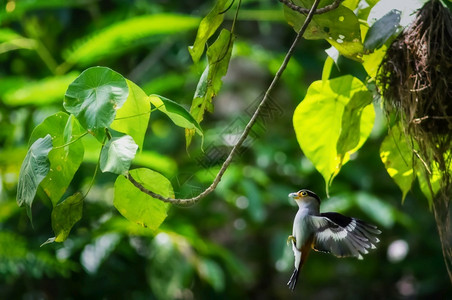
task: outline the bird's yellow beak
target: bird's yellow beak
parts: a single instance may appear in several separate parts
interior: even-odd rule
[[[296,199],[300,197],[299,196],[298,193],[294,192],[296,193],[291,193],[287,196],[290,198]]]

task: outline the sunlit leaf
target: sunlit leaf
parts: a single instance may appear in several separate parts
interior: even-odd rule
[[[4,93],[3,98],[4,103],[11,106],[30,105],[46,105],[51,103],[60,102],[63,98],[69,84],[74,81],[78,74],[77,72],[72,72],[66,75],[45,78],[37,81],[28,80],[23,82],[15,87],[10,88]]]
[[[101,58],[120,54],[132,48],[149,42],[149,39],[155,37],[166,37],[171,34],[180,34],[189,30],[195,29],[199,23],[199,18],[187,15],[171,14],[152,14],[150,15],[140,16],[118,22],[76,42],[72,50],[66,52],[65,58],[69,63],[86,65]]]
[[[138,147],[131,136],[126,135],[119,137],[112,137],[104,146],[101,151],[100,156],[100,169],[104,172],[109,172],[117,174],[126,174],[130,167],[132,161],[135,156]]]
[[[416,173],[419,183],[420,188],[425,197],[427,198],[430,208],[432,208],[433,204],[433,200],[436,195],[440,190],[441,186],[441,173],[438,167],[436,162],[432,162],[430,172],[433,174],[429,174],[425,167],[420,161],[416,165]]]
[[[379,48],[397,31],[400,21],[400,11],[393,9],[381,18],[374,23],[370,28],[367,33],[364,42],[364,48],[371,51],[375,49]]]
[[[150,115],[150,107],[148,97],[144,91],[134,83],[126,79],[128,85],[129,93],[127,100],[121,108],[117,111],[115,119],[110,126],[113,129],[122,132],[131,136],[138,146],[142,150],[144,138],[148,126]]]
[[[361,35],[358,18],[351,10],[343,5],[339,5],[337,8],[326,13],[314,16],[304,35],[305,39],[324,39],[337,49],[341,54],[355,60],[361,61],[363,50],[363,46],[361,40]],[[298,33],[307,17],[285,6],[284,7],[285,17],[289,23]],[[293,3],[299,6],[307,8],[311,8],[313,4],[314,0],[294,0]],[[322,1],[322,6],[332,3],[334,1]]]
[[[318,171],[322,174],[328,187],[333,179],[339,172],[341,167],[349,160],[350,154],[357,151],[367,139],[372,129],[375,116],[375,113],[372,105],[368,105],[362,109],[362,113],[353,115],[356,120],[360,117],[359,136],[359,141],[355,147],[344,154],[337,153],[337,146],[342,130],[342,126],[345,126],[344,130],[350,130],[348,120],[344,120],[346,110],[345,109],[355,94],[364,95],[364,102],[368,100],[367,89],[361,81],[348,75],[326,81],[319,81],[313,82],[309,88],[305,98],[297,107],[294,113],[293,120],[294,127],[299,144],[305,155],[314,165]],[[357,99],[358,102],[362,100]]]
[[[83,206],[83,196],[80,192],[70,196],[53,208],[51,215],[52,227],[55,234],[55,237],[48,239],[46,243],[55,242],[62,242],[66,240],[73,226],[80,220],[82,216]]]
[[[106,67],[93,67],[86,70],[70,84],[66,92],[64,103],[64,108],[69,112],[75,115],[81,124],[86,129],[100,140],[103,138],[105,129],[112,123],[116,115],[116,111],[121,108],[128,96],[128,88],[126,80],[118,73]]]
[[[157,229],[166,218],[169,205],[142,192],[123,176],[118,176],[115,185],[114,205],[119,212],[130,221],[153,230]],[[134,179],[148,189],[165,197],[174,197],[173,189],[169,180],[162,175],[149,169],[134,169],[129,172]]]
[[[386,54],[387,49],[385,45],[384,44],[381,48],[377,49],[371,53],[363,55],[363,60],[362,64],[367,73],[370,77],[375,78],[379,69],[381,63],[383,59]]]
[[[30,144],[36,140],[49,134],[52,136],[53,148],[48,155],[50,163],[50,169],[45,179],[41,182],[41,186],[51,201],[54,206],[58,203],[69,185],[75,173],[78,169],[83,159],[84,153],[84,148],[81,140],[73,141],[80,137],[83,133],[79,124],[73,116],[68,116],[65,112],[60,112],[47,118],[39,125],[34,129],[30,138]],[[60,146],[71,143],[65,147]]]
[[[402,202],[406,195],[411,188],[413,182],[416,176],[413,171],[415,163],[413,159],[413,149],[410,143],[410,139],[400,130],[399,126],[393,126],[388,134],[383,141],[380,148],[380,157],[385,166],[387,172],[399,187],[402,192]]]
[[[202,136],[203,134],[202,130],[199,124],[187,110],[183,107],[177,103],[171,100],[161,96],[155,95],[150,95],[149,99],[152,105],[160,111],[167,115],[173,122],[177,126],[188,129],[193,129],[197,133]]]
[[[17,189],[17,202],[19,206],[27,205],[27,213],[30,219],[32,219],[31,208],[38,186],[48,173],[50,168],[50,163],[48,157],[49,152],[52,148],[52,137],[48,134],[43,138],[37,139],[30,147],[22,164],[19,177]]]
[[[228,1],[229,0],[217,0],[214,7],[212,9],[202,20],[199,26],[197,34],[195,41],[193,45],[189,47],[189,51],[192,58],[195,63],[199,61],[200,58],[204,51],[207,40],[212,36],[221,24],[223,22],[224,16],[223,12]]]
[[[228,68],[233,46],[234,36],[227,30],[223,29],[215,43],[210,46],[207,51],[208,65],[202,75],[198,83],[190,110],[191,114],[199,124],[203,119],[205,111],[213,112],[213,106],[212,101],[219,91],[222,85],[222,77],[226,75]],[[195,133],[195,129],[186,129],[186,140],[187,148],[190,144],[192,138]]]
[[[341,132],[336,146],[338,155],[343,156],[349,151],[355,148],[358,144],[361,138],[360,134],[361,130],[362,114],[365,108],[372,103],[372,96],[369,90],[357,91],[359,92],[354,93],[350,100],[345,106],[342,118]]]

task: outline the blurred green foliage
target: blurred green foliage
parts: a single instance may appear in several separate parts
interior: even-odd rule
[[[192,207],[169,207],[164,224],[157,230],[141,227],[125,219],[115,208],[113,187],[116,176],[106,173],[97,177],[83,204],[83,216],[64,243],[39,246],[52,235],[51,215],[52,201],[43,190],[37,189],[37,200],[33,207],[33,226],[15,200],[19,172],[33,129],[47,117],[62,109],[64,94],[69,84],[87,67],[101,65],[112,68],[140,86],[149,94],[161,94],[189,109],[199,78],[207,63],[204,59],[193,66],[187,46],[194,44],[198,23],[212,7],[212,3],[204,1],[85,0],[19,1],[9,0],[1,3],[0,18],[0,201],[0,299],[79,299],[117,298],[138,299],[269,299],[291,298],[350,299],[376,299],[451,298],[452,292],[443,260],[434,220],[418,186],[414,185],[401,205],[402,194],[387,173],[379,157],[379,149],[387,129],[377,102],[375,106],[376,123],[367,141],[358,153],[352,155],[330,189],[331,199],[325,196],[323,178],[301,152],[292,125],[292,115],[311,82],[321,78],[328,43],[322,40],[303,40],[272,98],[268,109],[253,130],[244,147],[213,194]],[[238,133],[242,130],[279,65],[294,35],[293,30],[285,23],[283,10],[277,1],[243,1],[244,20],[236,23],[237,40],[222,88],[215,100],[215,112],[204,117],[204,149],[216,149],[223,156]],[[336,211],[371,221],[382,228],[381,243],[364,260],[342,259],[319,253],[312,253],[302,272],[296,292],[292,293],[285,287],[293,266],[293,255],[285,240],[291,232],[296,206],[288,200],[287,193],[307,187],[322,196],[322,211]],[[202,140],[194,138],[189,154],[185,149],[184,130],[175,126],[163,113],[155,111],[151,115],[142,150],[133,162],[135,168],[148,167],[169,177],[177,197],[194,196],[210,184],[219,166],[198,147]],[[85,151],[82,164],[72,180],[66,195],[89,189],[101,146],[92,138],[83,139]],[[360,65],[341,57],[332,71],[331,78],[351,73],[362,80],[365,73]],[[225,13],[224,28],[230,28],[233,12]]]

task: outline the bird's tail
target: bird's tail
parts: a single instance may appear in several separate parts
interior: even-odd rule
[[[293,273],[290,278],[288,283],[287,284],[289,288],[293,291],[294,290],[298,280],[299,274],[301,271],[302,267],[308,256],[310,251],[310,246],[312,243],[312,239],[305,244],[305,245],[301,251],[297,250],[294,242],[293,244],[295,256],[295,268]]]
[[[288,283],[287,284],[290,290],[294,291],[296,284],[298,280],[299,274],[299,269],[295,268],[293,273],[290,278]]]

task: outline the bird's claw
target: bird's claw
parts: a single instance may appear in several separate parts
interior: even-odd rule
[[[290,245],[291,241],[293,243],[296,243],[296,239],[293,235],[289,235],[287,239],[287,245]]]

